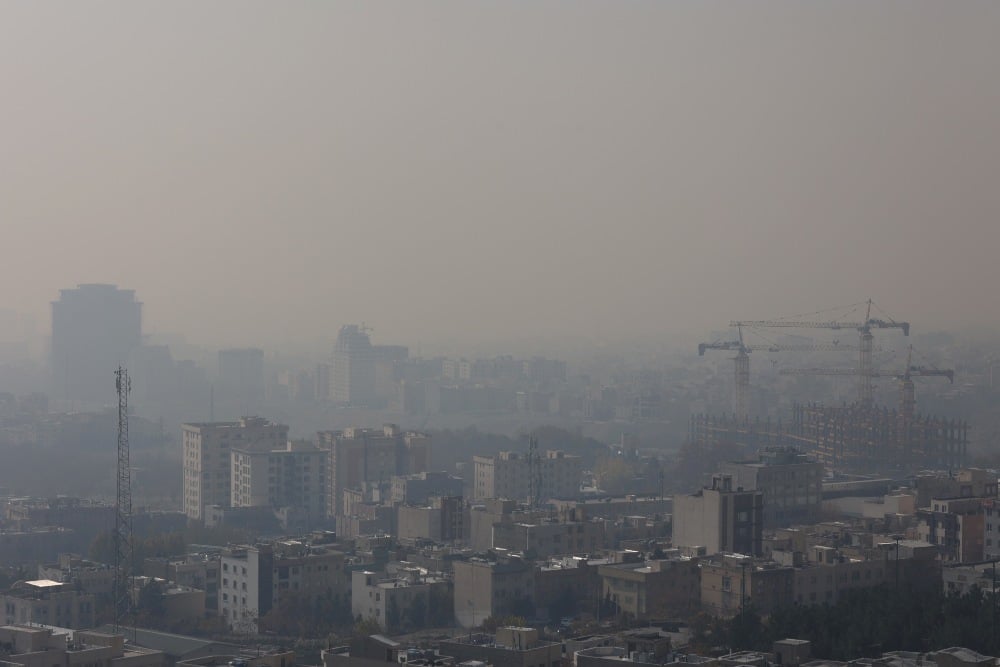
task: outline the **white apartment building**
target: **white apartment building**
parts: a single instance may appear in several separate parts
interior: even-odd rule
[[[412,621],[416,617],[425,617],[430,599],[430,592],[433,587],[447,588],[447,583],[444,579],[427,575],[414,568],[397,572],[394,576],[370,571],[354,571],[352,578],[351,611],[354,618],[375,619],[387,633],[398,632],[408,619]]]
[[[247,417],[234,422],[192,423],[182,425],[184,513],[191,519],[202,521],[205,516],[205,507],[213,505],[229,506],[232,498],[231,481],[232,462],[231,453],[233,448],[256,451],[267,451],[284,448],[287,442],[288,427],[272,423],[265,419],[257,417]]]
[[[283,447],[267,450],[256,449],[252,447],[232,447],[231,452],[232,469],[231,486],[231,506],[236,507],[294,507],[304,509],[311,518],[318,519],[325,515],[327,495],[326,478],[329,452],[307,442],[286,442]]]
[[[506,451],[494,457],[474,456],[474,495],[475,499],[500,498],[526,501],[531,492],[531,472],[527,455]],[[535,474],[539,498],[544,500],[553,498],[568,499],[579,496],[582,471],[582,465],[580,457],[549,449],[538,460]]]
[[[298,541],[282,541],[271,543],[230,548],[222,553],[220,561],[219,611],[229,627],[237,632],[258,632],[258,621],[280,603],[282,596],[289,594],[300,595],[310,602],[322,597],[334,599],[347,594],[349,580],[345,570],[343,553],[325,546],[311,546]]]

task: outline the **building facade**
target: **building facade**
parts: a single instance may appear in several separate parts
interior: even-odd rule
[[[507,615],[532,616],[535,607],[534,566],[519,559],[496,562],[474,559],[454,562],[454,608],[457,622],[463,627],[474,627],[490,616],[497,617]]]
[[[287,441],[283,447],[269,450],[262,450],[252,447],[232,447],[231,452],[232,464],[231,507],[255,507],[290,508],[302,511],[310,521],[317,521],[325,517],[327,494],[326,481],[328,452],[311,443]]]
[[[725,552],[737,553],[754,556],[762,554],[763,506],[763,495],[761,491],[745,491],[735,487],[731,475],[715,475],[711,487],[703,489],[696,494],[674,497],[673,546],[689,548],[704,547],[707,555]]]
[[[501,452],[495,457],[474,456],[474,499],[499,498],[527,501],[532,492],[532,482],[538,485],[537,495],[540,500],[555,499],[572,499],[579,496],[582,471],[582,465],[580,457],[549,449],[536,461],[537,468],[533,470],[526,455],[515,452]]]
[[[7,592],[0,594],[0,603],[3,607],[5,625],[26,624],[50,625],[73,629],[93,628],[95,620],[95,595],[78,591],[70,584],[47,580],[19,581]]]
[[[599,566],[599,575],[601,579],[601,599],[616,612],[629,615],[632,619],[645,620],[653,618],[687,617],[697,611],[700,603],[700,573],[697,559],[677,558],[631,563],[616,563]]]
[[[765,528],[781,527],[797,523],[810,523],[818,521],[822,500],[823,465],[792,448],[768,448],[762,451],[757,461],[723,463],[722,472],[732,476],[734,487],[746,490],[759,490],[763,495],[763,524]]]
[[[284,596],[293,595],[309,603],[321,598],[342,599],[351,586],[344,566],[345,556],[342,552],[323,546],[311,546],[297,542],[278,542],[236,547],[225,550],[220,557],[221,577],[219,599],[220,613],[230,629],[242,632],[257,632],[261,627],[260,623],[282,600]]]
[[[259,417],[247,417],[235,422],[192,423],[182,425],[184,511],[189,519],[201,521],[205,519],[205,507],[215,505],[229,507],[232,499],[232,450],[267,451],[286,447],[288,427],[272,423]]]
[[[343,516],[345,491],[358,488],[366,481],[386,486],[387,492],[393,476],[427,471],[430,462],[431,438],[423,433],[401,431],[396,425],[388,424],[379,429],[349,428],[342,431],[322,431],[317,434],[317,447],[329,452],[327,481],[328,485],[327,512],[330,517]]]

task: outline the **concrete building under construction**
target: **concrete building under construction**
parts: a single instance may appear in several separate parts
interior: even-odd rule
[[[701,448],[729,442],[743,446],[751,453],[766,447],[792,446],[832,468],[845,471],[898,473],[926,469],[950,469],[962,467],[966,461],[969,425],[965,422],[922,415],[879,406],[867,406],[857,403],[837,407],[798,403],[793,406],[792,418],[789,422],[745,418],[739,419],[731,415],[695,415],[690,420],[690,441]]]

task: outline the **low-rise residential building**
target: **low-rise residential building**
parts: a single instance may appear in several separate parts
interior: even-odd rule
[[[605,496],[576,500],[553,500],[551,503],[559,513],[573,512],[579,519],[590,519],[597,518],[615,520],[625,517],[637,516],[654,517],[669,517],[673,510],[673,497],[649,497],[629,494],[624,496]]]
[[[765,528],[785,526],[795,523],[810,523],[818,519],[822,500],[823,464],[792,448],[772,447],[763,450],[757,460],[726,463],[722,465],[722,472],[732,476],[734,486],[748,491],[759,490],[763,496],[763,524]]]
[[[392,477],[389,501],[393,503],[400,503],[410,505],[422,505],[427,503],[431,497],[449,497],[462,496],[464,483],[462,479],[441,470],[440,472],[420,472],[408,475],[396,475]]]
[[[535,568],[535,593],[534,598],[537,615],[542,618],[557,619],[582,612],[597,613],[597,606],[600,599],[600,588],[599,567],[608,561],[604,559],[590,559],[582,557],[565,557],[551,560]]]
[[[872,558],[864,560],[846,557],[835,548],[820,546],[814,546],[807,562],[794,569],[794,599],[797,604],[809,605],[818,604],[836,604],[844,594],[852,590],[896,582],[896,562],[893,545],[889,544]]]
[[[94,631],[76,631],[70,636],[54,632],[53,629],[34,626],[8,625],[0,628],[0,662],[8,666],[31,667],[50,667],[55,664],[64,667],[90,667],[97,665],[104,667],[165,667],[165,657],[162,652],[130,645],[126,648],[124,636],[115,634],[106,634]]]
[[[541,500],[553,498],[568,499],[576,498],[580,493],[580,485],[582,474],[582,463],[580,457],[549,449],[532,464],[524,453],[502,451],[496,456],[473,456],[474,474],[473,486],[475,499],[498,498],[525,501],[532,494],[532,483],[539,485],[535,493]],[[538,466],[535,470],[531,470],[532,465]]]
[[[453,566],[454,572],[454,609],[457,622],[463,627],[474,627],[490,616],[497,617],[508,615],[531,616],[535,610],[535,571],[532,565],[518,558],[512,558],[502,561],[489,561],[481,559],[471,559],[467,561],[456,561]]]
[[[349,578],[346,571],[344,553],[325,546],[314,546],[298,541],[282,541],[277,542],[229,548],[221,554],[220,613],[230,628],[242,631],[257,631],[259,622],[287,596],[294,596],[306,601],[313,601],[319,598],[341,599],[349,588]]]
[[[92,594],[99,598],[110,598],[113,592],[115,577],[115,570],[109,565],[93,562],[74,554],[60,554],[55,563],[39,564],[38,569],[38,578],[44,580],[51,580],[67,584],[82,592]]]
[[[428,504],[420,506],[406,505],[399,505],[396,510],[397,514],[396,523],[397,535],[400,540],[428,540],[436,542],[451,542],[464,539],[464,504],[460,495],[450,497],[433,497],[428,500]]]
[[[241,651],[228,654],[215,654],[192,658],[177,662],[175,667],[292,667],[295,663],[295,652],[290,650],[273,647],[269,649],[245,649]]]
[[[420,628],[425,626],[435,589],[441,594],[447,591],[449,581],[441,576],[430,574],[417,568],[401,568],[391,575],[370,570],[355,570],[352,575],[351,612],[355,618],[374,619],[389,634],[399,633],[404,628]]]
[[[3,606],[4,622],[9,625],[22,624],[36,624],[51,625],[71,629],[90,628],[94,626],[95,614],[95,595],[75,590],[70,584],[42,579],[17,583],[8,591],[0,594],[0,602]]]
[[[537,629],[531,628],[504,627],[498,628],[495,635],[480,633],[457,637],[440,643],[441,652],[454,657],[457,662],[475,661],[488,664],[494,667],[560,667],[562,658],[562,647],[560,643],[541,640]]]
[[[676,556],[668,559],[600,565],[599,572],[601,583],[601,599],[617,613],[627,614],[632,619],[645,620],[656,618],[669,618],[686,617],[696,612],[699,607],[701,594],[699,565],[696,559]]]
[[[493,534],[492,547],[525,554],[529,557],[543,559],[561,555],[596,553],[605,546],[605,524],[601,521],[575,521],[561,522],[554,520],[527,522],[503,521],[493,524]]]
[[[955,498],[933,498],[929,507],[917,509],[917,538],[939,547],[942,560],[948,562],[976,562],[984,559],[985,527],[985,512],[982,499],[973,497],[959,497]]]
[[[205,592],[205,607],[208,614],[213,615],[218,613],[218,604],[221,566],[219,554],[192,554],[180,559],[151,558],[144,561],[143,570],[147,575],[164,579],[168,582],[201,590]]]
[[[984,538],[983,553],[984,559],[988,560],[1000,558],[1000,502],[994,498],[991,498],[982,500],[982,505],[984,516]]]
[[[952,565],[942,568],[942,579],[944,594],[949,595],[966,595],[974,588],[987,592],[993,592],[996,588],[996,565],[995,560],[977,563]]]
[[[756,556],[762,554],[763,517],[763,495],[761,491],[745,490],[736,486],[731,475],[714,475],[711,487],[707,487],[692,495],[674,497],[673,546],[689,548],[703,547],[708,555],[726,552]]]
[[[966,468],[955,473],[935,472],[918,475],[915,481],[915,487],[917,495],[917,508],[923,508],[930,507],[934,498],[998,498],[998,480],[995,472],[976,468]]]
[[[172,626],[179,623],[194,624],[206,616],[206,596],[203,590],[171,583],[163,579],[143,576],[134,578],[132,585],[132,603],[141,611],[153,611],[149,609],[142,609],[143,605],[152,602],[154,611],[166,625]]]
[[[794,567],[782,566],[770,561],[762,561],[740,554],[721,554],[710,559],[701,561],[701,603],[704,610],[716,616],[731,617],[750,605],[760,615],[767,615],[776,609],[794,600]]]

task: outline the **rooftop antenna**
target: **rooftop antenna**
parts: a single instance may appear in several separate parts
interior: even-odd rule
[[[115,577],[113,589],[114,601],[114,633],[123,633],[124,627],[132,615],[133,608],[131,594],[133,558],[132,505],[130,474],[130,460],[128,434],[128,395],[131,389],[131,382],[127,370],[120,365],[115,372],[118,401],[117,480],[116,521],[114,534],[115,558]]]

